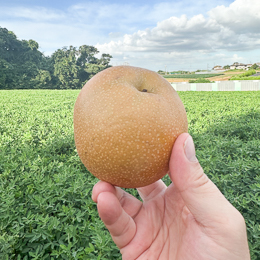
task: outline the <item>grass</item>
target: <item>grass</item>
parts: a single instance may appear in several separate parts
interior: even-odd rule
[[[0,259],[6,260],[11,259],[43,259],[48,260],[65,259],[121,259],[119,251],[114,244],[103,224],[99,219],[95,204],[91,201],[91,190],[97,179],[92,176],[81,163],[75,148],[73,134],[73,108],[79,90],[59,91],[51,90],[17,90],[15,91],[0,91],[0,222]],[[260,199],[260,92],[178,92],[187,110],[189,125],[189,132],[193,136],[197,152],[197,156],[205,172],[219,188],[230,202],[242,213],[246,220],[252,260],[260,259],[260,215],[259,211]],[[167,175],[163,179],[167,184],[171,183]],[[132,194],[137,195],[136,190],[129,190]]]

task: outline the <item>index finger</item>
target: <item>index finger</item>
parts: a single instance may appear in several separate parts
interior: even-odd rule
[[[94,187],[93,189],[92,196],[92,201],[97,202],[98,195],[104,192],[108,192],[114,194],[118,200],[120,204],[123,209],[130,217],[134,218],[138,213],[143,205],[141,201],[136,198],[122,189],[114,186],[109,183],[103,181],[99,181]]]
[[[136,231],[136,225],[132,217],[131,218],[122,207],[120,203],[114,193],[108,192],[101,192],[97,198],[97,206],[100,217],[109,231],[114,242],[120,249],[124,247],[132,240],[135,235]]]

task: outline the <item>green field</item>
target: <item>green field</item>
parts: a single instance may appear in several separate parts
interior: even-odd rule
[[[162,77],[167,78],[185,78],[190,79],[207,78],[214,77],[222,75],[225,75],[223,74],[212,73],[210,74],[179,74],[165,75]]]
[[[248,71],[247,71],[241,74],[235,75],[234,76],[229,79],[231,80],[260,80],[260,76],[254,76],[252,75],[256,74],[256,70],[250,70]]]
[[[91,201],[91,191],[93,186],[97,181],[84,167],[76,153],[73,136],[73,107],[79,91],[75,90],[56,91],[52,90],[18,90],[14,91],[0,91],[0,236],[0,259],[36,259],[91,259],[113,260],[121,259],[120,254],[102,223],[99,219],[95,204]],[[189,132],[193,136],[197,151],[197,156],[206,173],[220,189],[231,203],[242,213],[246,220],[252,260],[260,259],[260,92],[178,92],[187,110],[189,125]],[[163,180],[169,185],[169,179],[166,175]],[[136,190],[130,190],[136,195]]]

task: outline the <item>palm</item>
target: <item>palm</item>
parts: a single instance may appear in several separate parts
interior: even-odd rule
[[[136,225],[136,234],[132,240],[125,247],[121,248],[122,255],[127,259],[191,259],[195,259],[194,254],[197,251],[198,245],[190,243],[193,241],[197,241],[201,234],[199,227],[183,202],[181,198],[171,185],[167,190],[166,188],[159,192],[153,189],[144,199],[144,203],[138,211],[130,209],[128,213],[133,219]],[[168,196],[170,188],[176,195],[172,197]],[[140,205],[138,200],[136,203]],[[188,254],[192,251],[192,255]]]
[[[106,213],[103,220],[107,222],[106,217],[110,220],[107,226],[115,242],[120,249],[124,260],[138,259],[140,260],[145,259],[172,259],[176,260],[197,259],[211,259],[211,253],[216,252],[220,257],[216,259],[225,259],[220,256],[226,256],[224,253],[228,250],[228,244],[225,249],[225,238],[218,244],[218,239],[221,235],[214,235],[214,225],[211,227],[206,227],[197,222],[184,203],[180,193],[171,184],[167,189],[161,180],[149,186],[138,189],[139,193],[143,199],[143,203],[129,194],[118,188],[114,192],[114,198],[107,198],[112,194],[110,184],[101,182],[97,189],[102,189],[106,205],[98,205],[100,214],[103,215],[102,211],[106,211],[110,210],[109,214]],[[102,203],[102,198],[99,198],[98,204]],[[207,250],[210,254],[206,254]],[[235,259],[233,255],[231,259]]]
[[[225,198],[217,188],[204,173],[195,156],[185,156],[184,147],[188,155],[195,146],[186,140],[192,140],[188,134],[181,134],[175,142],[170,161],[170,177],[173,183],[168,187],[160,180],[148,186],[138,189],[142,202],[121,189],[103,181],[97,183],[94,187],[92,197],[97,204],[99,214],[109,231],[114,241],[119,248],[124,260],[164,260],[168,259],[175,260],[198,260],[211,259],[240,260],[250,259],[247,240],[245,223],[242,216]]]

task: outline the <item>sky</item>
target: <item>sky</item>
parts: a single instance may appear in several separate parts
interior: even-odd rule
[[[155,0],[134,0],[130,1],[120,0],[98,0],[94,1],[74,0],[46,0],[42,1],[36,0],[0,0],[0,27],[13,31],[20,40],[27,40],[32,39],[38,42],[40,51],[49,56],[58,49],[70,45],[77,47],[84,45],[91,45],[96,47],[100,53],[107,53],[112,54],[111,65],[115,66],[125,64],[150,69],[156,71],[160,70],[164,71],[210,69],[217,65],[230,65],[235,62],[246,63],[253,63],[260,62],[260,0],[167,0],[163,1]]]

